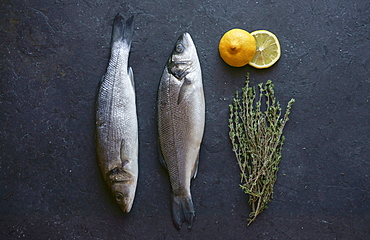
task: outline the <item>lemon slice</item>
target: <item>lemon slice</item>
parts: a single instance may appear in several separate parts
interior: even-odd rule
[[[258,30],[251,33],[251,35],[255,37],[256,41],[256,52],[253,59],[249,62],[249,65],[259,69],[271,67],[279,59],[281,54],[280,45],[278,40],[276,36],[272,33],[266,30]]]

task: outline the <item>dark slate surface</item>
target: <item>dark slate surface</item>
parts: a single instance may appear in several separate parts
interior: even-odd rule
[[[370,239],[370,219],[369,94],[370,4],[368,0],[310,1],[168,1],[80,1],[62,0],[25,1],[0,1],[0,115],[0,239],[278,239]],[[196,44],[203,71],[206,105],[206,128],[201,150],[198,177],[192,183],[192,190],[197,216],[192,230],[183,229],[178,232],[172,225],[170,210],[170,187],[167,174],[158,162],[156,142],[155,100],[157,87],[162,70],[177,38],[184,31],[190,32]],[[94,104],[97,85],[107,65],[112,20],[119,11],[126,17],[135,15],[135,32],[130,60],[135,73],[140,141],[140,173],[135,203],[131,213],[124,216],[116,205],[101,177],[97,164],[94,142]],[[275,84],[277,97],[284,107],[292,96],[296,99],[285,133],[286,140],[273,200],[266,211],[250,227],[246,226],[249,209],[246,195],[238,188],[239,172],[228,137],[228,106],[236,90],[240,90],[244,84],[244,74],[251,72],[251,86],[271,79]],[[224,32],[236,26],[250,31],[265,29],[275,32],[281,42],[282,56],[276,65],[266,70],[257,70],[250,67],[234,68],[227,66],[218,55],[218,42]]]

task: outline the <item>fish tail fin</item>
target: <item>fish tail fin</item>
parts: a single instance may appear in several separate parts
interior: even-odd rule
[[[134,16],[130,16],[125,23],[124,19],[120,13],[118,13],[114,19],[112,37],[112,43],[118,42],[120,41],[125,42],[130,48],[132,42],[134,26],[133,28],[133,20]]]
[[[195,213],[191,195],[185,196],[180,196],[173,194],[171,195],[172,205],[172,214],[173,222],[175,226],[178,230],[180,229],[183,222],[186,221],[188,224],[188,228],[191,229],[192,227],[193,219],[195,215]]]

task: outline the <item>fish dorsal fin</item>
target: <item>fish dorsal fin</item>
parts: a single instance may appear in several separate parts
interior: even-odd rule
[[[131,81],[132,87],[135,88],[134,80],[134,76],[133,71],[131,67],[129,67],[128,70],[129,77]]]
[[[190,80],[189,79],[185,77],[183,81],[183,83],[180,89],[178,97],[178,100],[177,104],[179,105],[184,98],[188,95],[190,94],[189,89],[190,89],[192,84]]]

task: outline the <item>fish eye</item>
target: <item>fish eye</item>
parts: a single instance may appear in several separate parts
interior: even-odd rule
[[[182,53],[184,50],[184,46],[183,45],[179,43],[179,44],[176,45],[175,50],[177,53]]]
[[[119,201],[121,201],[123,197],[121,194],[117,194],[116,196],[116,200]]]

